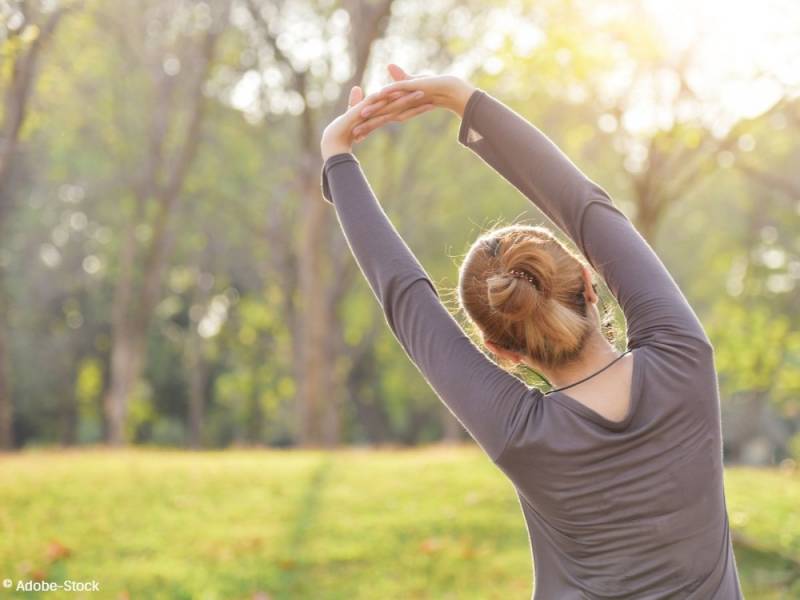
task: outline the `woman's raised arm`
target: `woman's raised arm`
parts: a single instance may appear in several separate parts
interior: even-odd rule
[[[711,346],[702,326],[683,294],[661,260],[603,188],[589,178],[543,133],[520,115],[483,90],[476,90],[467,102],[458,135],[459,142],[472,150],[517,188],[571,238],[597,272],[601,275],[620,304],[627,321],[629,348],[645,345],[672,346],[689,344]]]
[[[322,172],[322,194],[335,208],[337,217],[352,254],[384,312],[387,323],[406,353],[439,397],[490,457],[497,460],[519,426],[536,406],[542,394],[498,366],[476,347],[442,303],[433,282],[388,218],[374,194],[355,156],[346,150],[326,157]],[[346,148],[350,142],[335,131],[356,122],[348,117],[323,136],[323,148]]]
[[[384,312],[388,324],[401,346],[440,398],[492,460],[497,460],[516,431],[541,397],[540,393],[489,360],[472,342],[441,302],[437,290],[427,273],[395,229],[375,197],[358,161],[351,153],[332,155],[324,164],[322,185],[325,198],[334,204],[337,218],[357,263]]]

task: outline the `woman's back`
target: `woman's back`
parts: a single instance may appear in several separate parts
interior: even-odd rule
[[[729,568],[728,533],[723,489],[721,435],[715,417],[700,408],[717,392],[712,351],[698,343],[694,351],[681,359],[665,358],[645,347],[634,351],[630,411],[622,421],[612,421],[569,396],[557,393],[541,401],[496,463],[515,484],[535,551],[537,598],[567,598],[578,583],[594,598],[619,597],[685,597],[692,592],[699,598],[713,597],[714,590],[702,584],[717,585],[709,573]]]

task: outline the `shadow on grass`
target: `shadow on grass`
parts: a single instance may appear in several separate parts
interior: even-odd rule
[[[748,597],[754,593],[754,598],[797,598],[800,593],[800,564],[796,561],[786,557],[779,553],[745,542],[734,543],[735,556],[742,584]]]
[[[302,559],[309,554],[303,550],[307,544],[310,532],[316,525],[315,521],[321,505],[322,496],[333,467],[333,461],[332,457],[326,457],[314,468],[304,493],[298,504],[297,514],[294,519],[285,544],[285,558],[279,562],[278,597],[293,598],[302,597],[302,586],[308,583],[312,578],[304,576],[304,570],[307,566],[304,561],[309,562],[309,559]]]

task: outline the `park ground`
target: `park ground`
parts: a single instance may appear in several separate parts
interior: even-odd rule
[[[518,502],[509,481],[475,447],[429,447],[405,450],[344,450],[331,452],[286,450],[235,450],[212,452],[153,450],[34,450],[0,456],[0,579],[23,580],[99,582],[100,593],[22,592],[0,588],[0,598],[185,599],[314,600],[337,599],[527,599],[533,583],[528,541]],[[736,538],[736,556],[747,600],[800,598],[800,472],[796,469],[727,468],[725,478],[729,514]]]

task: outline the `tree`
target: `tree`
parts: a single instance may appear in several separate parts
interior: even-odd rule
[[[6,88],[3,101],[0,125],[0,231],[4,224],[12,202],[11,182],[13,175],[12,168],[34,89],[38,67],[42,53],[54,35],[64,15],[78,6],[74,4],[39,2],[35,3],[27,0],[15,0],[6,8],[6,16],[0,23],[0,80]],[[4,270],[0,265],[0,448],[11,448],[13,444],[13,406],[7,354],[6,300]]]
[[[345,107],[350,88],[362,81],[374,41],[381,37],[387,26],[393,0],[345,2],[344,7],[350,23],[348,51],[352,67],[334,102],[326,105],[312,99],[315,94],[319,98],[322,86],[312,78],[311,65],[290,55],[279,41],[278,33],[283,29],[282,19],[296,18],[290,5],[248,0],[247,5],[254,30],[254,43],[269,53],[259,68],[277,67],[285,78],[287,90],[302,102],[298,135],[297,174],[294,191],[299,199],[302,219],[296,239],[296,271],[286,283],[295,285],[300,307],[296,310],[292,324],[297,381],[299,385],[297,402],[299,439],[303,445],[338,444],[340,434],[339,411],[336,397],[330,397],[335,381],[333,373],[333,308],[347,281],[342,264],[333,264],[329,257],[328,244],[331,234],[332,212],[320,199],[319,176],[322,165],[319,152],[319,137],[323,126]],[[277,244],[290,247],[291,228],[285,223],[276,223]],[[340,57],[328,56],[328,72],[333,71],[333,64]],[[323,20],[330,19],[329,11],[317,10]],[[287,298],[294,297],[293,290],[287,285]]]
[[[133,206],[124,225],[118,275],[115,284],[111,321],[112,333],[109,374],[110,378],[104,401],[107,424],[107,440],[112,446],[124,443],[128,401],[141,374],[146,354],[147,332],[157,303],[160,299],[162,275],[173,243],[172,220],[180,200],[184,182],[200,145],[206,105],[205,85],[210,76],[220,36],[226,22],[227,2],[187,7],[180,3],[150,3],[145,11],[136,3],[126,5],[127,11],[121,15],[120,4],[114,4],[114,13],[99,13],[100,20],[113,35],[118,50],[127,60],[132,71],[143,73],[148,86],[147,105],[144,109],[145,123],[145,144],[132,180],[121,174],[122,179],[129,180]],[[143,225],[151,232],[144,242],[136,235]]]

